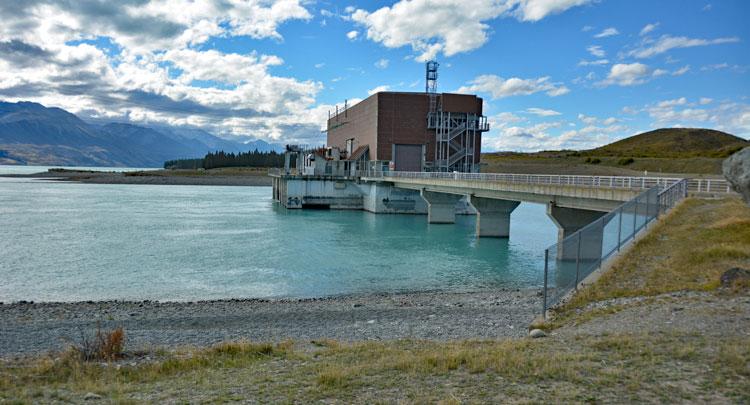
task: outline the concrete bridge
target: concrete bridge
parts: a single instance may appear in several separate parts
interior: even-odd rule
[[[455,223],[455,204],[465,196],[477,212],[476,230],[478,237],[508,237],[510,229],[510,214],[522,202],[547,204],[547,214],[558,227],[560,240],[611,211],[623,203],[632,199],[647,189],[657,186],[665,188],[681,180],[676,178],[601,176],[533,175],[515,174],[440,173],[408,172],[387,172],[389,173],[364,174],[360,180],[370,182],[386,182],[397,188],[417,190],[426,202],[429,223]]]
[[[424,172],[361,172],[356,176],[300,176],[277,172],[271,174],[274,179],[274,198],[288,208],[302,208],[306,206],[325,206],[336,209],[362,209],[377,213],[427,213],[429,223],[455,223],[457,208],[463,205],[477,215],[476,232],[478,237],[509,237],[511,212],[522,202],[540,203],[547,205],[547,214],[557,226],[559,241],[656,185],[663,189],[681,180],[677,178],[647,177],[550,175]],[[712,188],[726,192],[725,184],[715,179]]]

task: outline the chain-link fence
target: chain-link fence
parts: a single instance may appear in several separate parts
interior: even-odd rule
[[[630,241],[644,228],[661,214],[667,211],[687,195],[687,180],[681,180],[666,188],[657,186],[653,187],[608,213],[545,250],[545,260],[543,302],[543,315],[551,307],[557,304],[584,279],[601,266],[602,262],[620,250],[622,246]]]

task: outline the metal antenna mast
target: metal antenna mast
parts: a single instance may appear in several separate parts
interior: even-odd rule
[[[439,65],[437,61],[434,60],[426,62],[426,82],[425,93],[436,93],[437,89],[438,69]]]

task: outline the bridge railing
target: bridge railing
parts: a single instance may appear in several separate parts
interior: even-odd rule
[[[688,179],[688,188],[689,192],[698,193],[733,193],[731,185],[727,180],[721,179]]]
[[[560,303],[565,296],[578,287],[579,283],[601,266],[602,262],[616,253],[627,243],[634,239],[640,231],[688,195],[688,181],[684,179],[665,187],[654,186],[641,194],[555,244],[546,249],[544,253],[545,261],[543,287],[543,315],[545,316],[549,308]]]
[[[562,175],[516,174],[486,173],[412,172],[392,171],[388,172],[376,171],[362,171],[360,177],[381,178],[430,179],[445,179],[469,181],[502,182],[520,184],[560,185],[605,188],[649,189],[656,186],[665,188],[682,180],[678,178],[658,177],[597,176]]]

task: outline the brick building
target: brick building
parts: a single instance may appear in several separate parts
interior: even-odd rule
[[[486,118],[482,115],[483,99],[473,95],[433,93],[379,92],[356,104],[345,108],[332,114],[327,123],[327,147],[341,150],[341,158],[356,162],[361,169],[366,161],[376,161],[398,171],[442,171],[479,172],[481,134],[489,129]]]

